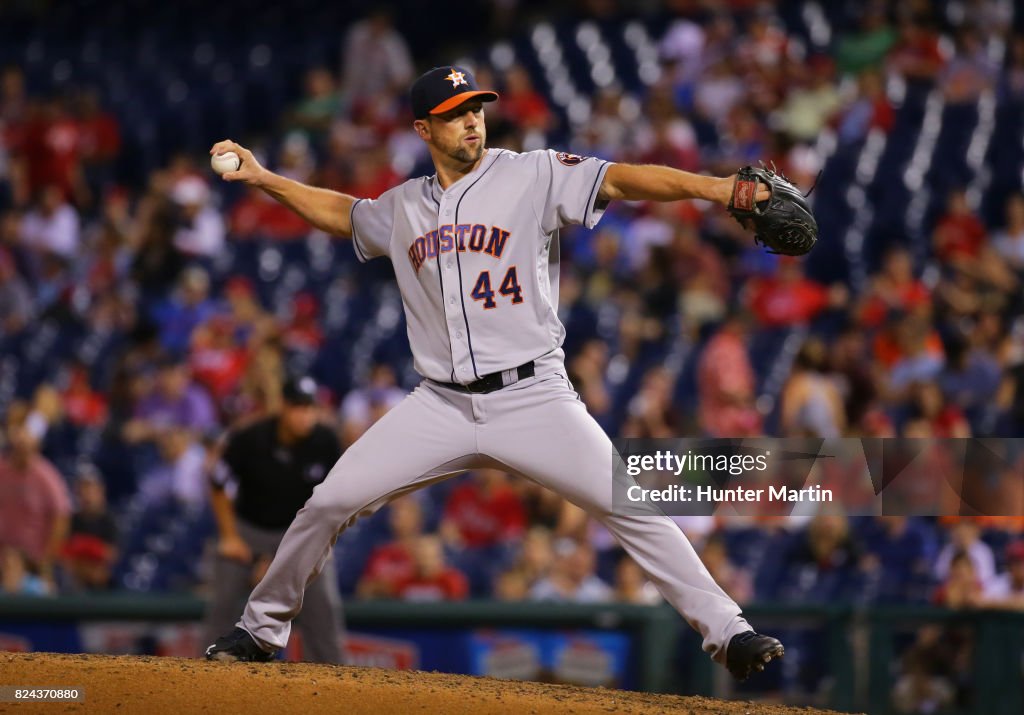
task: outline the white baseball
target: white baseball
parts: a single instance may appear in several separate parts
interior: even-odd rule
[[[216,154],[211,157],[211,167],[217,174],[221,175],[227,172],[237,171],[241,163],[239,156],[235,152],[229,151],[222,154]]]

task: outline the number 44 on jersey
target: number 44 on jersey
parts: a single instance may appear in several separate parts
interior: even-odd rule
[[[477,301],[483,301],[484,309],[492,309],[498,306],[494,297],[495,293],[492,287],[490,271],[485,269],[479,275],[471,292],[471,297]],[[516,266],[510,266],[501,282],[498,292],[501,296],[510,297],[513,305],[523,303],[522,290],[518,280]]]

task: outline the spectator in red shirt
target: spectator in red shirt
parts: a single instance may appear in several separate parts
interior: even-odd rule
[[[881,368],[889,370],[912,354],[914,350],[922,346],[918,351],[939,360],[944,356],[944,349],[941,338],[931,326],[931,322],[927,319],[900,313],[891,313],[874,339],[872,345],[872,353]]]
[[[921,382],[911,386],[910,391],[912,419],[924,422],[928,427],[931,435],[940,438],[965,438],[971,436],[971,429],[964,415],[959,408],[946,402],[938,385],[933,382]]]
[[[948,197],[946,213],[937,222],[933,236],[935,251],[939,258],[955,270],[955,277],[963,281],[973,280],[982,283],[977,288],[966,291],[968,297],[977,296],[985,288],[1008,293],[1016,291],[1018,284],[1016,275],[1006,262],[989,243],[986,228],[970,207],[965,190],[959,189],[951,192]]]
[[[308,292],[301,292],[293,297],[291,309],[291,321],[282,329],[282,341],[285,348],[292,351],[301,353],[316,354],[323,342],[324,338],[319,322],[320,305],[314,293]]]
[[[646,144],[638,155],[638,160],[642,162],[656,162],[686,171],[698,171],[700,166],[700,156],[695,132],[689,122],[679,117],[672,118],[656,118],[641,136],[641,140]]]
[[[502,93],[502,114],[525,131],[536,131],[545,132],[551,127],[552,115],[544,98],[533,86],[530,76],[522,66],[514,65],[507,70],[505,78],[505,87]]]
[[[961,188],[951,192],[947,198],[947,206],[946,211],[936,224],[933,240],[937,256],[944,262],[950,263],[979,258],[986,239],[985,227],[969,207],[965,191]]]
[[[96,90],[84,91],[80,96],[77,108],[80,136],[80,149],[83,162],[94,166],[106,166],[115,160],[120,149],[121,143],[120,130],[116,117],[102,108]]]
[[[762,417],[754,406],[756,381],[747,350],[746,337],[748,332],[746,318],[734,314],[707,344],[698,366],[698,380],[699,400],[698,417],[702,431],[710,437],[734,437],[759,435],[762,430]]]
[[[215,403],[219,404],[229,395],[235,392],[247,367],[248,352],[244,344],[240,344],[235,340],[234,327],[230,317],[218,313],[196,329],[191,338],[189,365],[194,379],[208,390]]]
[[[468,594],[468,581],[462,573],[446,564],[441,540],[437,536],[426,535],[418,537],[414,545],[415,570],[412,575],[397,582],[395,588],[395,595],[402,600],[418,602],[455,601],[464,600]]]
[[[839,285],[829,288],[805,277],[800,262],[792,258],[785,257],[779,261],[778,275],[754,280],[751,286],[748,303],[761,325],[767,327],[787,327],[808,323],[826,308],[841,306],[846,302],[847,296],[845,289]]]
[[[121,147],[120,129],[116,118],[113,114],[102,109],[97,92],[92,89],[81,93],[78,98],[76,109],[79,137],[79,147],[84,177],[89,194],[88,198],[91,204],[101,195],[105,185],[112,181],[112,168]]]
[[[32,192],[36,193],[48,185],[57,185],[65,198],[78,197],[81,189],[80,142],[81,138],[78,124],[68,112],[63,99],[56,98],[40,105],[26,126],[23,146],[28,165],[29,184]]]
[[[376,197],[399,183],[399,178],[393,170],[385,146],[382,145],[357,156],[352,165],[352,180],[349,185],[354,195],[359,196]]]
[[[302,218],[257,188],[249,187],[245,195],[232,208],[229,215],[229,226],[232,237],[246,239],[262,236],[279,240],[288,240],[301,238],[311,231],[310,225]]]
[[[447,543],[472,548],[482,548],[501,545],[521,537],[526,527],[525,511],[521,499],[508,482],[508,477],[504,472],[493,469],[477,470],[472,479],[464,481],[451,492],[445,505],[441,533]]]
[[[103,424],[107,418],[107,405],[106,400],[102,394],[92,389],[87,368],[79,363],[69,366],[67,384],[61,395],[61,401],[64,412],[71,423],[77,426],[95,427]]]
[[[927,311],[931,305],[931,294],[922,281],[915,278],[910,254],[905,248],[894,248],[886,254],[881,272],[875,276],[859,309],[860,321],[865,327],[876,328],[882,324],[889,310],[912,312],[919,310]]]
[[[394,501],[389,504],[389,524],[391,531],[392,541],[376,546],[371,553],[356,589],[357,595],[361,598],[391,598],[396,597],[399,583],[407,583],[416,577],[416,565],[414,559],[414,548],[423,531],[422,512],[419,502],[411,495]]]
[[[945,65],[946,59],[940,48],[939,37],[932,27],[930,20],[925,17],[909,18],[902,23],[898,42],[889,55],[889,68],[909,80],[915,80],[933,82]]]
[[[8,452],[0,458],[0,547],[11,547],[24,554],[36,566],[41,577],[46,581],[51,581],[53,564],[68,532],[71,508],[70,497],[64,481],[53,465],[40,454],[38,441],[30,432],[27,424],[29,413],[27,405],[16,403],[8,411],[6,430]]]

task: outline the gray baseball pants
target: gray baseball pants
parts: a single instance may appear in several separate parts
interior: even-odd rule
[[[426,380],[375,424],[345,452],[292,522],[264,579],[254,589],[238,624],[264,645],[283,649],[289,638],[291,623],[303,607],[303,592],[330,560],[332,546],[341,532],[362,516],[367,516],[397,496],[473,468],[494,467],[516,473],[553,490],[601,521],[670,603],[703,637],[703,649],[721,663],[731,637],[750,628],[737,605],[715,582],[678,526],[668,516],[625,516],[612,513],[612,444],[560,371],[531,377],[489,394],[466,394]]]
[[[343,663],[340,641],[342,630],[341,602],[333,565],[327,562],[319,578],[311,580],[305,594],[305,607],[296,622],[302,636],[303,659],[312,662]],[[202,643],[212,643],[221,635],[230,629],[252,588],[253,565],[215,555],[213,576],[213,589],[207,607],[204,621],[205,637]],[[238,533],[255,555],[275,556],[286,530],[265,530],[237,518]]]

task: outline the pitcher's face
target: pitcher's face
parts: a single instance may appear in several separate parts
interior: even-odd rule
[[[447,112],[431,116],[425,120],[420,120],[416,123],[422,127],[419,135],[440,153],[461,163],[472,164],[480,159],[484,151],[486,140],[486,131],[483,104],[480,100],[470,100]]]

